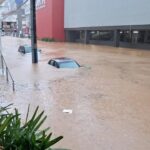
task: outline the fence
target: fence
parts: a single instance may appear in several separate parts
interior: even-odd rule
[[[0,53],[1,62],[2,74],[5,75],[6,75],[6,80],[8,83],[10,78],[12,85],[12,90],[15,91],[15,83],[13,78],[8,67],[4,58],[1,52]]]

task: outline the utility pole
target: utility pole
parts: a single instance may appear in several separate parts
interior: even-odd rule
[[[36,0],[30,0],[30,7],[31,21],[31,39],[32,53],[32,63],[38,63],[38,57],[37,48],[37,44],[36,29]]]

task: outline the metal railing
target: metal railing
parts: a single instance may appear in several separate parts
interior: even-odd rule
[[[2,73],[4,76],[6,72],[6,80],[8,83],[10,78],[12,83],[12,88],[14,92],[15,90],[15,83],[13,78],[10,72],[5,60],[1,52],[0,51],[1,65],[2,69]]]

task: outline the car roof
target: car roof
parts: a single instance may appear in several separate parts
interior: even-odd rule
[[[59,58],[54,58],[50,60],[53,60],[59,63],[64,62],[76,61],[70,58],[65,57],[61,57]]]

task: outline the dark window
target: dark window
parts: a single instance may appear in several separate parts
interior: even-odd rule
[[[94,40],[103,41],[112,41],[113,39],[113,31],[91,31],[90,34],[90,40]]]
[[[112,41],[114,36],[112,35],[114,35],[113,32],[114,31],[101,31],[100,34],[100,40],[107,41]]]
[[[99,31],[91,31],[90,34],[90,40],[100,40]]]
[[[123,42],[130,42],[131,40],[131,33],[128,29],[127,31],[120,31],[120,41]]]
[[[56,64],[55,64],[58,69],[59,67],[59,65],[56,61]]]
[[[23,53],[25,53],[25,48],[22,46],[21,46],[19,51]]]
[[[138,43],[144,43],[145,33],[147,32],[143,31],[139,31],[137,36],[138,38]]]
[[[147,35],[146,43],[150,43],[150,30],[149,32],[148,30]]]
[[[138,43],[150,43],[150,31],[139,31],[138,39]]]
[[[53,66],[57,67],[57,64],[55,60],[53,63]]]

